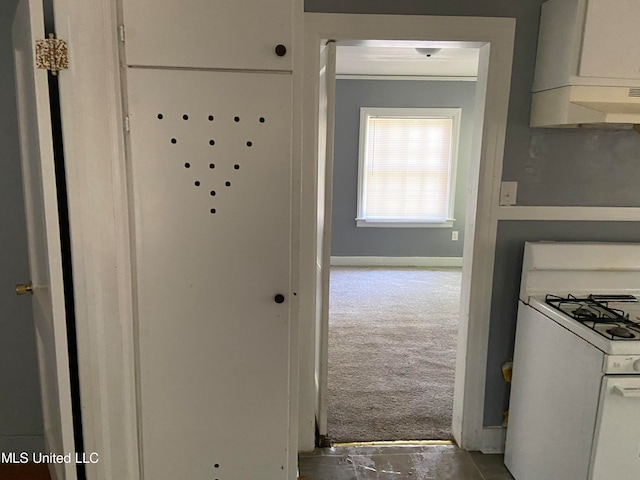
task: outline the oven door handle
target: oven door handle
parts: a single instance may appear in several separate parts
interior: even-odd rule
[[[612,388],[613,392],[624,397],[636,397],[640,398],[640,387],[622,387],[618,385],[614,385]]]

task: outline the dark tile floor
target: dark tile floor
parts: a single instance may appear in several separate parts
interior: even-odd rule
[[[468,452],[460,449],[454,445],[422,445],[418,446],[367,446],[323,448],[309,454],[301,454],[299,461],[301,480],[405,480],[514,480],[503,464],[503,455],[487,455],[477,452]]]
[[[50,480],[50,478],[47,465],[43,464],[0,464],[0,480]]]

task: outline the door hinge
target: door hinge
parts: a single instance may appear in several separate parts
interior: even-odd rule
[[[68,46],[66,41],[55,38],[55,34],[50,33],[47,40],[36,40],[36,67],[39,69],[45,69],[50,71],[55,76],[58,71],[68,69]]]
[[[320,448],[327,448],[332,446],[332,443],[329,437],[325,435],[318,435],[316,442],[317,444],[316,446]]]
[[[124,43],[125,41],[125,30],[124,25],[120,25],[118,28],[119,34],[119,38],[120,42]]]
[[[127,114],[127,116],[125,116],[124,121],[125,130],[126,132],[130,132],[130,118]]]

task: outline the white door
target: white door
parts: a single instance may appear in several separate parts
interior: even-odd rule
[[[45,436],[46,451],[60,454],[74,452],[70,383],[59,225],[49,101],[47,71],[35,69],[35,39],[44,38],[43,8],[41,0],[21,0],[18,5],[12,28],[16,73],[16,84],[22,167],[28,237],[29,243],[28,247],[32,289],[33,310],[38,351]],[[49,464],[52,480],[76,480],[75,464],[71,463]]]
[[[292,292],[290,284],[291,234],[291,97],[292,79],[290,74],[132,68],[126,69],[130,126],[130,159],[133,196],[138,317],[138,380],[143,473],[146,479],[235,480],[285,479],[289,476],[290,310]]]
[[[593,448],[589,480],[606,480],[615,478],[617,480],[637,480],[640,476],[640,430],[638,426],[638,416],[640,412],[640,376],[607,376],[603,377],[601,394]]]
[[[331,238],[333,159],[336,58],[336,41],[330,41],[322,47],[320,58],[318,150],[318,194],[316,260],[317,265],[316,294],[316,368],[317,388],[316,417],[318,433],[321,437],[326,437],[327,427],[327,400],[328,354],[329,305]]]
[[[202,68],[266,70],[292,70],[292,46],[293,0],[182,0],[178,1],[138,0],[123,0],[123,12],[126,58],[128,65]]]

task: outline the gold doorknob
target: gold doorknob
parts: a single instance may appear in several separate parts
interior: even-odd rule
[[[17,295],[23,295],[27,293],[29,293],[33,294],[32,285],[31,281],[27,284],[17,284],[15,290]]]

